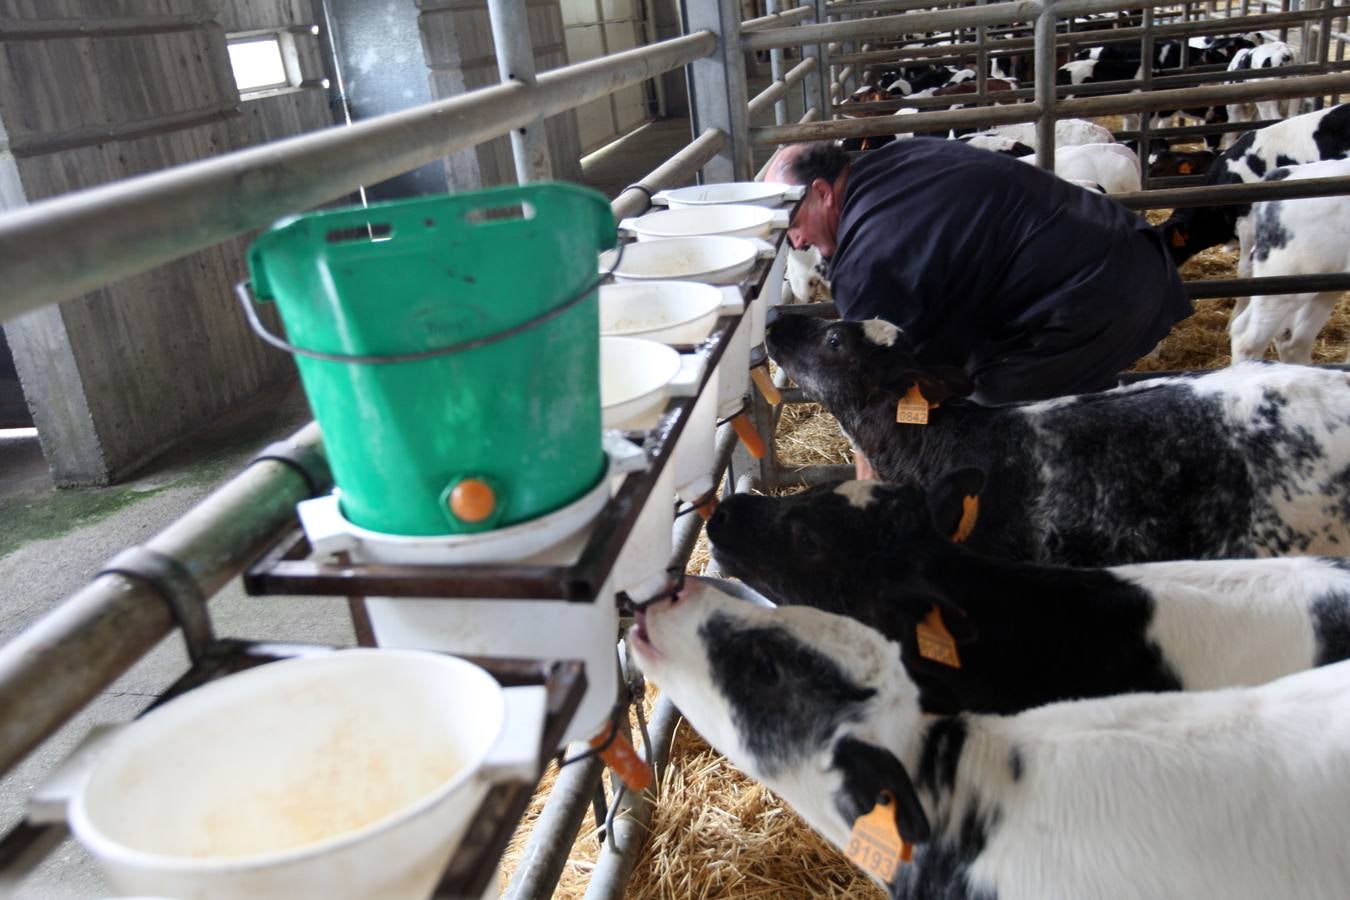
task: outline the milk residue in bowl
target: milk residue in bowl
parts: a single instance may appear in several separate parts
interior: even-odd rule
[[[263,788],[233,796],[227,804],[203,813],[199,828],[186,830],[181,855],[198,859],[243,857],[283,852],[334,839],[384,820],[430,795],[456,775],[464,764],[445,748],[409,753],[384,739],[372,740],[365,724],[350,721],[333,733],[324,754],[315,757],[306,778],[278,788]],[[156,852],[175,852],[173,848],[145,847]],[[416,746],[412,740],[405,747]]]

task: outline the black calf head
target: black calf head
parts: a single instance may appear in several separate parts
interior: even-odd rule
[[[880,400],[896,401],[916,383],[930,404],[968,395],[974,386],[962,370],[947,366],[925,366],[919,363],[904,332],[884,320],[850,321],[828,320],[795,315],[779,317],[766,332],[766,348],[773,358],[801,388],[837,416],[858,411]]]
[[[984,475],[970,468],[948,473],[925,492],[916,486],[857,481],[821,485],[795,495],[773,497],[738,494],[722,502],[707,526],[716,562],[724,574],[739,578],[778,603],[810,606],[856,618],[896,640],[906,637],[942,598],[925,584],[923,571],[933,553],[950,543],[962,519],[966,497],[980,494]],[[949,629],[960,643],[975,637],[960,610],[943,611]]]

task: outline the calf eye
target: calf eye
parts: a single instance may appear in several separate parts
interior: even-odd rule
[[[841,338],[837,332],[831,332],[827,337],[827,343],[832,348],[838,349],[841,345]]]

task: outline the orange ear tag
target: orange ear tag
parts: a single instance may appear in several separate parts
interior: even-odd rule
[[[922,657],[958,669],[961,665],[954,638],[943,623],[939,610],[935,605],[925,619],[915,627],[919,652]]]
[[[962,504],[963,513],[955,531],[950,539],[955,543],[962,543],[970,536],[976,524],[978,516],[978,496],[967,495],[963,497]]]
[[[1186,246],[1186,235],[1179,229],[1173,231],[1171,238],[1171,244],[1173,247],[1182,248]]]
[[[898,831],[895,815],[895,798],[890,791],[883,791],[873,809],[855,820],[846,854],[847,858],[862,869],[889,885],[893,882],[900,862],[909,862],[912,857],[912,845],[904,841]]]
[[[652,784],[653,774],[651,769],[638,753],[629,740],[621,733],[616,733],[606,749],[600,750],[598,754],[602,761],[614,771],[628,788],[636,794],[640,794]],[[593,748],[598,748],[604,745],[608,738],[607,732],[602,732],[591,739],[590,743]]]
[[[1188,175],[1192,173],[1193,169],[1192,164],[1188,161],[1183,161],[1179,164],[1178,169],[1179,173],[1183,175]]]
[[[896,413],[896,423],[923,425],[928,424],[930,405],[924,397],[916,384],[912,385],[903,397],[898,401]]]

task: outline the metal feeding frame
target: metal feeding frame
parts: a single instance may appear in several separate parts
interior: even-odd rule
[[[433,894],[436,900],[480,900],[493,876],[500,857],[526,808],[555,748],[581,702],[587,684],[583,665],[577,661],[516,660],[461,657],[485,669],[501,686],[541,685],[546,688],[545,715],[539,749],[535,782],[505,782],[492,785],[472,817],[467,832],[447,864]],[[213,641],[195,664],[141,715],[173,699],[217,679],[270,662],[333,652],[335,648],[319,645],[290,644],[225,639]],[[30,870],[69,833],[64,824],[30,824],[25,820],[0,837],[0,873]]]
[[[648,459],[648,468],[626,475],[623,485],[600,512],[577,562],[571,565],[503,564],[421,565],[361,564],[311,559],[308,541],[297,526],[270,548],[244,574],[244,587],[249,594],[332,595],[352,597],[453,598],[595,602],[628,536],[669,459],[697,401],[698,396],[670,398],[655,427],[643,436],[641,446]],[[749,279],[740,286],[747,313],[720,316],[709,338],[695,347],[679,348],[703,355],[707,361],[697,391],[701,395],[738,327],[748,327],[749,304],[757,299],[772,261],[758,259]]]

